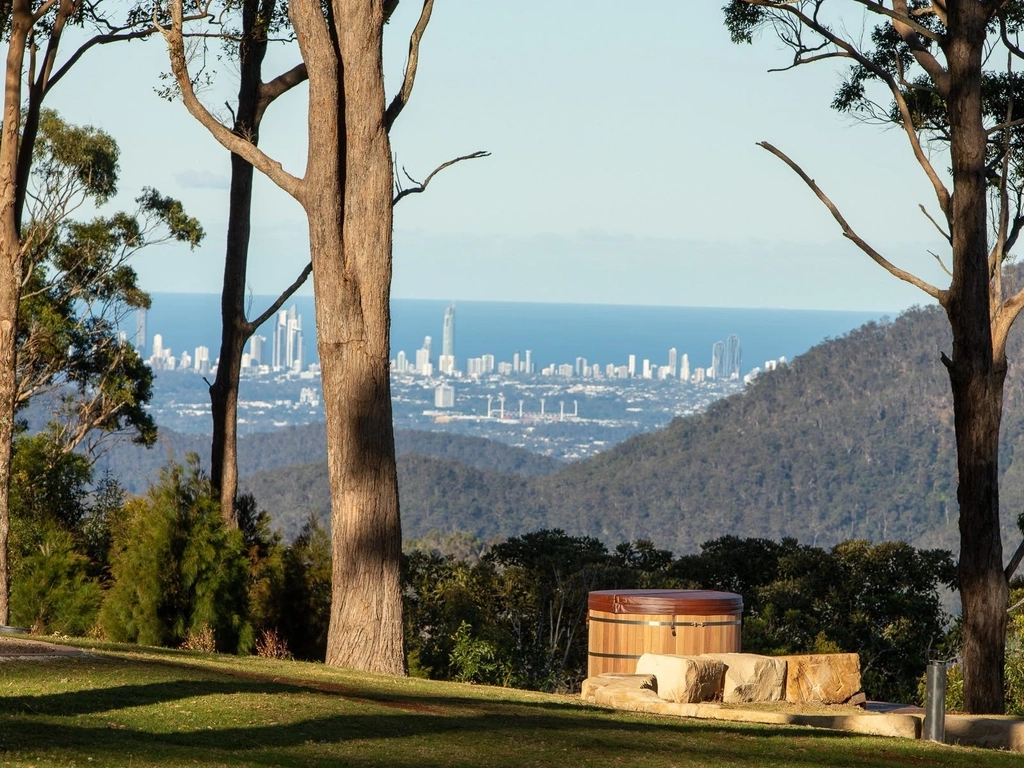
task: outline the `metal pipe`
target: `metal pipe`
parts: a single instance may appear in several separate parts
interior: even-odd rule
[[[945,720],[946,672],[946,663],[942,661],[930,661],[926,669],[926,690],[925,713],[923,728],[923,739],[943,743],[945,732]]]

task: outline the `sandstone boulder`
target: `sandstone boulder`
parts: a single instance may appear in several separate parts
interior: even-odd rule
[[[710,658],[720,660],[725,666],[722,700],[726,703],[766,702],[782,701],[785,691],[787,663],[783,658],[741,653],[723,653],[719,654],[705,654],[700,658]]]
[[[641,656],[637,663],[636,673],[654,675],[657,680],[657,692],[660,699],[680,703],[694,703],[712,700],[720,696],[724,669],[724,665],[721,661],[711,658],[648,653]]]
[[[657,693],[657,681],[653,675],[645,674],[613,673],[605,673],[598,676],[585,679],[582,684],[581,691],[581,699],[593,703],[605,703],[598,700],[598,692],[608,689],[604,696],[612,695],[612,692],[646,691],[645,696]]]
[[[779,657],[787,662],[786,688],[785,693],[786,701],[796,703],[812,703],[837,704],[845,702],[861,690],[859,655],[852,653],[816,654]]]

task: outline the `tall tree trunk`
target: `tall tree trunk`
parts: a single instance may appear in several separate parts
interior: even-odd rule
[[[248,251],[251,229],[251,209],[254,168],[245,160],[232,152],[227,241],[221,299],[222,335],[218,367],[214,382],[209,388],[213,429],[211,448],[211,483],[220,500],[223,519],[230,527],[237,527],[237,517],[234,504],[237,491],[237,409],[241,362],[245,344],[254,331],[244,315]],[[259,19],[261,0],[245,0],[242,9],[242,38],[239,44],[240,80],[235,118],[234,132],[257,145],[259,137],[259,117],[258,106],[262,66],[267,46],[265,33],[268,19]],[[263,13],[272,13],[274,2],[264,3]]]
[[[379,2],[333,1],[326,34],[309,41],[302,54],[309,73],[309,149],[304,204],[308,216],[328,443],[328,465],[332,504],[332,603],[326,660],[328,664],[394,674],[405,674],[399,564],[401,540],[388,359],[389,352],[392,215],[392,169],[390,145],[383,121],[385,108],[382,67],[383,10]],[[303,25],[295,21],[301,44]],[[305,10],[315,15],[319,2]]]
[[[32,15],[27,0],[18,0],[13,4],[5,74],[3,124],[0,130],[0,626],[9,623],[9,565],[8,550],[10,523],[9,493],[16,385],[16,328],[22,273],[21,243],[16,223],[17,197],[16,193],[17,163],[21,106],[21,79],[27,38],[32,24]]]
[[[988,9],[976,0],[950,0],[947,51],[951,86],[948,102],[954,187],[952,221],[954,271],[947,308],[953,339],[952,359],[947,362],[952,388],[957,446],[961,543],[959,577],[963,611],[963,641],[965,708],[969,713],[998,713],[1004,711],[1004,654],[1008,587],[1003,568],[998,486],[998,446],[1006,365],[1005,354],[993,355],[987,232],[985,158],[986,137],[982,120],[981,97],[982,58]]]

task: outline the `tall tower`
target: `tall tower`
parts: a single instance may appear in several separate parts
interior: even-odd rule
[[[442,343],[442,352],[438,359],[438,369],[442,372],[450,375],[453,374],[455,366],[454,346],[455,328],[455,307],[453,303],[445,311],[443,324]]]
[[[726,343],[725,364],[725,378],[739,378],[741,371],[741,348],[739,338],[734,334],[729,336]]]
[[[713,378],[718,379],[727,378],[725,371],[725,345],[721,340],[714,343],[712,350],[712,360],[711,369]]]
[[[446,309],[444,314],[442,344],[442,354],[447,355],[454,356],[455,320],[455,307],[453,303]]]
[[[691,373],[689,360],[688,358],[688,354],[684,353],[681,359],[680,374],[680,379],[684,381],[689,381]]]
[[[304,353],[301,316],[297,311],[296,305],[293,304],[287,311],[286,331],[285,354],[281,364],[285,369],[298,371],[302,369]]]
[[[272,340],[272,370],[279,371],[287,366],[287,359],[288,311],[282,310],[277,313]]]
[[[676,377],[678,353],[676,347],[674,347],[669,349],[668,358],[669,376]]]

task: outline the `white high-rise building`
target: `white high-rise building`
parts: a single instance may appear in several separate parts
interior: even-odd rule
[[[205,346],[199,346],[195,348],[194,357],[194,370],[199,373],[204,375],[210,373],[210,359],[209,348]],[[186,367],[185,358],[185,353],[182,354],[182,366]]]
[[[250,339],[249,362],[251,366],[258,366],[262,363],[263,349],[266,339],[264,336],[254,334]]]
[[[737,336],[734,334],[728,337],[725,346],[724,371],[724,377],[728,379],[738,379],[741,372],[741,346]]]
[[[636,372],[636,358],[635,354],[630,354],[628,358],[628,374],[631,378],[635,376]]]
[[[455,394],[453,386],[446,384],[442,384],[435,388],[435,408],[452,408],[454,405],[454,398]]]
[[[676,348],[672,347],[669,351],[668,356],[668,361],[669,375],[675,378],[677,369],[677,363],[678,353]]]
[[[721,340],[714,343],[712,350],[712,362],[707,372],[708,378],[721,379],[727,379],[725,353],[725,344]]]
[[[684,353],[681,358],[679,378],[684,381],[689,381],[691,376],[689,359],[687,354]]]
[[[442,354],[454,358],[455,320],[455,307],[453,303],[445,311],[443,324],[442,345]],[[439,362],[439,368],[441,367]]]
[[[297,311],[297,307],[293,304],[290,308],[278,312],[275,317],[275,323],[272,338],[272,371],[301,371],[304,366],[304,341],[302,331],[302,317]]]

